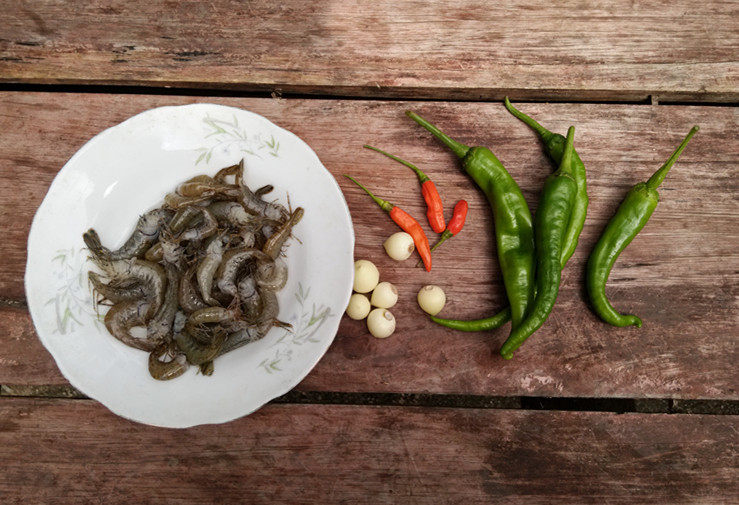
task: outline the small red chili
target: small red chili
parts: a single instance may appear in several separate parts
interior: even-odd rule
[[[426,174],[413,164],[380,149],[367,145],[363,147],[373,150],[386,156],[412,169],[416,174],[419,180],[422,184],[422,193],[427,206],[427,218],[432,230],[436,233],[442,233],[446,227],[443,211],[443,205],[439,194],[435,185]]]
[[[460,232],[464,226],[468,209],[468,204],[465,200],[461,200],[454,206],[453,215],[449,222],[447,229],[442,234],[439,241],[430,249],[433,251],[445,241]]]
[[[429,241],[419,223],[409,214],[398,207],[387,201],[377,197],[361,184],[352,177],[345,174],[345,176],[352,181],[368,194],[384,211],[388,212],[392,220],[402,229],[412,237],[416,248],[420,256],[427,271],[431,271],[431,257]]]

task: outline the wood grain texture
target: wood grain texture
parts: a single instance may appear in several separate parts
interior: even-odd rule
[[[409,105],[466,143],[491,146],[519,182],[533,210],[543,181],[551,169],[534,134],[495,103],[396,103],[357,101],[258,99],[5,93],[0,99],[0,217],[6,240],[0,241],[0,298],[22,299],[26,236],[34,213],[56,172],[81,145],[96,133],[136,113],[158,105],[209,101],[252,109],[296,133],[312,146],[332,174],[352,173],[374,190],[420,218],[425,210],[416,179],[409,170],[360,147],[367,142],[414,160],[437,182],[449,214],[456,200],[465,198],[471,203],[466,229],[438,250],[431,275],[413,267],[414,262],[397,263],[387,258],[380,243],[396,230],[392,222],[349,182],[340,177],[356,230],[356,256],[377,262],[383,279],[397,284],[401,299],[393,311],[399,324],[397,334],[386,340],[371,339],[362,323],[343,319],[334,345],[299,388],[318,391],[459,393],[464,394],[609,397],[739,398],[735,368],[739,282],[739,203],[736,199],[739,163],[736,134],[739,109],[719,107],[527,104],[520,106],[557,132],[572,124],[578,125],[576,145],[588,168],[591,208],[580,245],[566,270],[561,293],[549,322],[528,341],[512,362],[504,362],[495,353],[507,334],[507,327],[488,333],[463,335],[428,323],[414,300],[422,285],[435,282],[447,291],[448,303],[443,314],[464,317],[484,317],[505,304],[494,248],[489,207],[449,154],[401,113]],[[588,311],[583,292],[583,271],[588,252],[628,188],[658,168],[694,123],[702,126],[661,188],[662,202],[641,235],[625,251],[613,271],[607,290],[615,306],[644,317],[642,330],[610,328]],[[0,314],[0,384],[48,384],[62,381],[54,363],[35,337],[25,310],[7,306]]]
[[[430,97],[471,99],[513,97],[602,100],[644,100],[650,95],[661,100],[736,101],[739,96],[739,32],[735,29],[739,10],[735,1],[704,0],[699,6],[689,0],[614,1],[606,2],[508,0],[503,2],[423,0],[389,1],[336,0],[307,2],[300,0],[238,2],[233,0],[167,2],[143,0],[110,3],[99,0],[77,3],[73,9],[62,0],[36,0],[7,3],[0,13],[0,82],[112,84],[222,88],[368,96]]]
[[[168,430],[141,426],[117,417],[89,400],[0,400],[0,454],[4,468],[0,475],[0,496],[6,505],[41,502],[46,504],[83,503],[253,503],[494,504],[498,503],[534,505],[556,503],[591,504],[729,504],[737,494],[736,438],[739,419],[735,416],[681,416],[659,415],[366,407],[356,406],[269,406],[247,417],[227,424],[182,430]]]

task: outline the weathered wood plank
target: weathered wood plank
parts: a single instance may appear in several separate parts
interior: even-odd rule
[[[108,503],[319,503],[494,504],[605,503],[614,504],[683,503],[718,504],[731,502],[737,494],[736,437],[739,420],[736,416],[688,416],[455,409],[396,408],[305,405],[270,405],[246,418],[222,425],[174,431],[148,427],[120,419],[92,401],[0,399],[0,454],[4,466],[0,476],[0,496],[7,505],[34,502],[54,504],[104,501]]]
[[[348,171],[419,218],[425,210],[416,180],[408,170],[360,147],[366,141],[416,160],[437,182],[449,210],[457,199],[467,198],[471,208],[466,229],[437,252],[433,274],[387,259],[380,244],[396,228],[360,191],[341,179],[357,231],[356,257],[375,260],[384,278],[398,285],[401,297],[395,309],[399,332],[383,342],[369,337],[362,323],[343,320],[336,340],[326,356],[300,386],[303,390],[417,392],[505,395],[655,397],[737,399],[737,322],[739,205],[736,200],[739,160],[735,135],[739,109],[714,107],[529,104],[522,107],[555,130],[564,131],[571,122],[578,125],[577,147],[589,169],[591,209],[578,251],[565,271],[562,291],[550,321],[531,339],[512,362],[502,362],[494,352],[508,333],[506,328],[487,334],[458,334],[429,324],[416,306],[415,293],[430,281],[446,288],[449,302],[444,314],[472,317],[487,315],[505,303],[490,231],[492,222],[484,199],[471,185],[448,154],[401,113],[410,104],[463,141],[491,146],[523,187],[532,209],[549,167],[533,134],[497,104],[453,103],[391,103],[356,101],[298,100],[5,93],[0,98],[0,224],[6,236],[0,243],[0,297],[21,299],[26,237],[31,218],[58,168],[93,134],[135,113],[157,105],[208,101],[239,106],[261,113],[307,140],[334,176]],[[627,188],[656,169],[695,122],[702,127],[663,186],[663,200],[647,227],[623,254],[612,275],[608,291],[616,306],[645,317],[642,330],[610,328],[598,321],[587,308],[582,291],[584,262],[600,231]],[[35,337],[27,314],[20,308],[4,308],[0,314],[0,384],[54,384],[62,379]]]
[[[227,0],[177,2],[130,1],[114,5],[99,0],[81,3],[71,10],[66,1],[36,0],[29,2],[8,2],[0,13],[0,82],[127,84],[264,90],[351,95],[478,99],[501,98],[505,93],[518,98],[613,100],[642,100],[651,95],[662,100],[736,101],[739,96],[739,34],[734,23],[739,13],[736,2],[716,0],[702,2],[699,9],[691,0],[634,2],[627,0],[603,2],[509,0],[505,2],[462,1],[451,4],[442,0],[305,2],[300,0],[239,2]]]

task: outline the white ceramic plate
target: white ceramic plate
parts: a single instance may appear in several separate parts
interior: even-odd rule
[[[71,384],[119,415],[143,423],[166,427],[187,427],[200,424],[225,422],[252,412],[270,400],[287,392],[305,377],[330,346],[351,293],[353,273],[353,231],[348,208],[337,183],[308,146],[296,136],[255,113],[208,103],[147,110],[101,133],[84,145],[59,172],[34,218],[29,238],[25,282],[28,305],[39,337]],[[160,204],[164,195],[174,190],[178,183],[197,174],[210,174],[245,157],[249,187],[273,184],[275,198],[286,205],[288,192],[293,207],[302,206],[306,212],[286,250],[290,279],[279,295],[279,319],[293,324],[294,332],[273,328],[266,337],[216,359],[214,375],[205,377],[193,366],[184,376],[165,382],[153,380],[147,370],[147,353],[128,347],[109,335],[95,311],[86,275],[91,267],[80,235],[91,226],[98,231],[105,246],[118,247],[132,231],[139,215]]]

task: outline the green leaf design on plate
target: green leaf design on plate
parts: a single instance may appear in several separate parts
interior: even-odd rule
[[[311,303],[308,310],[307,305],[310,293],[310,288],[305,289],[302,284],[298,282],[298,289],[294,295],[302,310],[300,317],[292,330],[286,330],[271,346],[275,354],[259,363],[259,367],[270,374],[280,371],[280,363],[291,360],[295,346],[301,346],[311,343],[318,343],[321,339],[315,338],[316,334],[327,320],[334,316],[330,308],[322,304]]]
[[[71,248],[57,250],[50,261],[56,266],[55,285],[55,295],[46,301],[45,306],[53,308],[56,327],[52,332],[60,334],[67,334],[91,321],[99,329],[102,324],[101,316],[97,313],[89,290],[86,285],[87,274],[86,261],[86,249],[82,247],[78,249]]]
[[[226,151],[234,147],[240,152],[246,153],[254,156],[261,157],[260,151],[275,157],[280,158],[280,143],[273,134],[267,139],[263,139],[260,133],[252,134],[240,126],[237,118],[234,113],[231,120],[216,118],[207,114],[202,120],[205,126],[204,138],[209,144],[195,149],[199,153],[195,161],[196,166],[202,162],[209,163],[213,154],[217,150]]]

